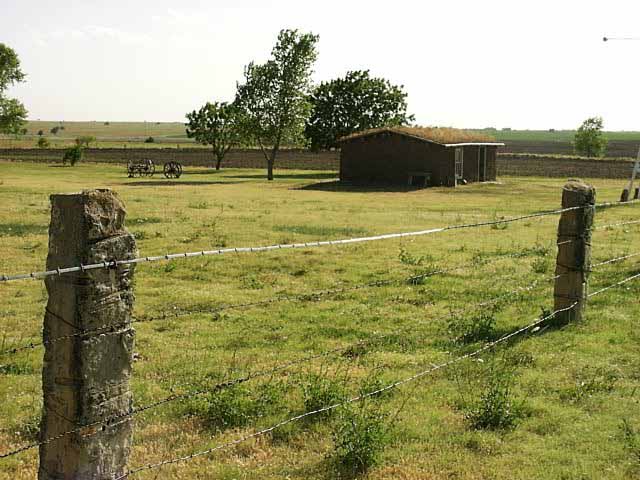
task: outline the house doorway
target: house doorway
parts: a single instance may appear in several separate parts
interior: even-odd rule
[[[487,146],[479,146],[478,149],[478,182],[485,182],[487,178]]]
[[[455,148],[455,182],[456,186],[460,181],[462,183],[463,179],[463,175],[464,167],[463,169],[464,157],[464,149],[460,147]]]

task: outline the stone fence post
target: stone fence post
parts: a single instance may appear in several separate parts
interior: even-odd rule
[[[562,208],[583,207],[562,213],[559,221],[557,241],[558,249],[555,274],[559,277],[555,280],[554,295],[554,310],[559,310],[570,306],[577,302],[575,308],[559,313],[555,320],[556,324],[563,325],[573,321],[581,320],[586,303],[591,254],[591,231],[594,218],[595,188],[578,180],[570,180],[563,188],[562,201]]]
[[[48,277],[45,282],[49,297],[44,320],[44,342],[43,389],[44,403],[41,427],[41,440],[48,439],[96,421],[128,413],[132,405],[130,381],[134,332],[130,325],[133,303],[133,266],[122,266],[112,269],[100,269]],[[125,209],[120,200],[109,190],[93,190],[75,194],[51,195],[52,204],[47,269],[133,258],[137,255],[135,239],[124,227]],[[132,424],[126,419],[112,425],[89,428],[40,445],[39,480],[110,479],[124,474],[132,439]]]

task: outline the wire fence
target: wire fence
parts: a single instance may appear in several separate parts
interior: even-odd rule
[[[72,434],[92,435],[103,431],[103,429],[94,430],[98,426],[108,428],[118,424],[123,420],[155,408],[177,401],[183,401],[207,394],[223,390],[260,378],[269,377],[275,374],[312,361],[365,347],[370,346],[396,335],[408,333],[415,330],[416,325],[412,325],[381,334],[374,335],[370,338],[307,356],[277,365],[273,367],[193,391],[180,394],[172,394],[160,400],[135,408],[123,415],[112,416],[79,426],[56,436],[26,445],[0,455],[0,458],[8,457],[46,444]],[[539,279],[528,285],[510,290],[493,298],[474,303],[463,308],[453,309],[444,315],[417,322],[417,325],[440,321],[454,315],[460,315],[474,308],[483,308],[515,296],[532,291],[541,284],[556,280],[560,275]],[[94,429],[89,434],[85,431]]]
[[[148,464],[131,469],[115,480],[121,480],[144,471],[156,469],[164,466],[188,461],[195,458],[210,455],[218,451],[233,447],[247,441],[270,433],[289,424],[300,421],[306,418],[328,412],[368,398],[380,395],[390,390],[396,389],[404,385],[421,379],[435,372],[472,358],[477,357],[499,345],[526,333],[532,334],[541,329],[544,324],[561,313],[574,309],[579,303],[575,302],[571,306],[556,310],[535,320],[527,325],[501,337],[497,340],[488,343],[476,350],[418,372],[408,377],[398,380],[383,387],[353,397],[345,401],[336,403],[314,410],[288,418],[271,426],[243,436],[231,441],[220,444],[214,447],[170,459]],[[592,297],[640,278],[640,274],[637,274],[610,285],[588,295],[588,297]]]
[[[92,436],[131,420],[134,416],[168,404],[218,392],[260,378],[265,378],[320,359],[340,354],[350,350],[374,345],[388,337],[414,331],[421,324],[434,322],[467,312],[474,308],[483,308],[532,291],[544,283],[555,281],[568,273],[538,279],[530,284],[512,289],[495,297],[470,304],[441,316],[423,319],[411,325],[374,335],[369,338],[298,358],[205,387],[172,394],[163,398],[131,409],[126,413],[107,417],[72,428],[55,436],[39,440],[0,454],[0,460],[56,441],[70,435]],[[376,389],[352,397],[345,401],[335,403],[285,419],[271,426],[204,450],[130,469],[117,479],[122,479],[146,470],[151,470],[209,455],[266,434],[300,420],[349,405],[417,381],[437,371],[483,354],[517,337],[535,333],[559,314],[576,308],[578,301],[571,305],[536,318],[533,322],[484,345],[478,349],[425,369]],[[268,299],[184,310],[176,308],[153,315],[136,318],[125,324],[104,326],[0,351],[0,355],[13,354],[67,340],[114,333],[134,322],[150,322],[204,313],[218,313],[226,310],[250,308],[284,302],[296,302],[332,296],[363,289],[402,284],[415,284],[427,278],[466,269],[478,269],[489,261],[473,261],[446,268],[440,268],[400,279],[386,279],[307,293],[275,296]],[[0,281],[5,282],[27,279],[44,278],[97,269],[112,268],[140,263],[231,253],[248,253],[287,249],[341,245],[426,235],[461,229],[498,225],[567,212],[585,207],[571,207],[490,221],[455,225],[425,230],[346,239],[255,247],[233,248],[121,260],[61,268],[47,271],[1,276]],[[592,270],[640,256],[639,252],[614,257],[591,265]],[[590,298],[640,278],[639,273],[589,293]],[[639,223],[640,221],[626,221],[597,227],[603,230]],[[595,204],[592,208],[609,208],[636,202]],[[517,253],[503,258],[515,258]],[[576,240],[567,240],[563,245]]]
[[[205,251],[165,254],[157,256],[149,256],[130,259],[115,259],[98,263],[84,265],[60,267],[52,270],[0,276],[0,282],[6,282],[29,279],[41,279],[52,276],[59,276],[71,273],[84,272],[97,269],[114,269],[123,266],[145,263],[237,253],[254,253],[278,250],[330,246],[352,244],[392,239],[422,236],[462,229],[501,225],[545,216],[554,215],[586,208],[579,206],[547,211],[543,211],[514,217],[481,222],[447,226],[411,232],[396,233],[336,240],[316,241],[288,244],[279,244],[266,246],[227,248]],[[637,200],[626,202],[607,202],[593,205],[587,208],[607,208],[637,204]]]

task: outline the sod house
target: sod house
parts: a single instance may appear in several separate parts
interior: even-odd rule
[[[447,128],[396,127],[367,130],[350,135],[340,140],[340,181],[356,184],[391,184],[421,187],[430,186],[454,186],[471,182],[496,181],[496,158],[497,148],[505,144],[495,142],[492,138],[471,132]]]

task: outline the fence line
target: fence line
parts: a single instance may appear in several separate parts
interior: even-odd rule
[[[587,297],[592,297],[598,295],[607,291],[611,289],[622,285],[627,283],[640,277],[640,273],[639,273],[632,276],[626,278],[620,281],[606,287],[600,289],[587,295]]]
[[[419,372],[409,377],[402,379],[370,392],[353,397],[343,402],[336,403],[319,409],[301,414],[282,421],[272,426],[244,436],[232,441],[221,444],[215,447],[172,459],[146,465],[132,469],[114,480],[121,480],[139,472],[186,461],[237,445],[251,439],[264,435],[284,426],[311,416],[316,415],[342,407],[383,393],[424,377],[438,370],[443,369],[467,359],[476,357],[500,344],[521,334],[535,329],[539,326],[559,313],[565,312],[575,307],[578,301],[569,306],[555,311],[541,318],[537,318],[534,322],[483,346],[482,348]]]
[[[640,255],[640,251],[635,253],[622,256],[621,256],[604,261],[591,265],[591,269],[595,269],[601,266],[614,263],[617,263]]]
[[[295,301],[302,301],[340,294],[363,289],[392,285],[411,284],[427,278],[469,268],[482,266],[489,263],[489,259],[478,259],[472,258],[471,260],[453,267],[441,269],[398,279],[390,279],[371,282],[301,294],[277,296],[264,300],[216,306],[215,307],[186,310],[175,309],[169,312],[165,311],[152,316],[142,316],[132,319],[130,323],[144,323],[202,313],[215,314],[224,311],[268,305],[280,302]],[[0,351],[0,355],[12,354],[42,346],[50,345],[59,341],[97,334],[107,334],[115,332],[121,325],[100,327],[54,338],[47,341],[31,342],[23,346],[10,348]],[[509,254],[497,255],[499,261],[508,258],[520,258],[524,256],[519,252]]]
[[[280,244],[267,246],[228,248],[205,251],[168,254],[164,255],[142,257],[125,260],[114,260],[91,264],[67,267],[60,267],[53,270],[0,276],[0,283],[28,279],[40,279],[55,275],[59,276],[70,273],[84,272],[97,269],[114,269],[122,266],[160,261],[235,253],[253,253],[284,249],[291,249],[350,244],[369,242],[390,239],[421,236],[461,229],[473,228],[511,223],[528,219],[558,214],[574,210],[589,208],[608,208],[618,206],[633,205],[639,201],[630,201],[628,202],[612,202],[597,204],[588,207],[578,206],[540,212],[497,220],[449,226],[410,232],[386,234],[366,237],[359,237],[339,240],[317,241],[289,244]]]
[[[414,281],[475,266],[473,261],[446,269],[442,269],[399,279],[380,280],[368,283],[295,295],[279,296],[268,299],[251,302],[224,305],[208,308],[185,310],[178,309],[168,313],[164,311],[160,314],[147,317],[143,316],[132,319],[131,323],[145,323],[202,313],[213,314],[224,311],[268,305],[280,302],[295,301],[301,301],[339,294],[363,289],[396,284],[400,285],[404,283],[410,284]],[[62,336],[46,341],[31,342],[23,346],[10,348],[0,351],[0,355],[14,354],[41,346],[47,346],[60,341],[97,334],[107,334],[116,332],[122,325],[112,325]],[[624,261],[639,256],[640,251],[632,254],[616,257],[591,265],[591,269],[594,270],[601,266]],[[520,254],[504,255],[499,259],[510,258],[520,258]],[[551,281],[560,277],[558,276],[548,278],[543,281]],[[479,265],[485,265],[489,260],[483,260]],[[536,280],[533,284],[537,284],[541,280]]]
[[[75,428],[50,438],[28,444],[0,455],[0,459],[15,455],[51,442],[72,434],[79,433],[92,428],[102,426],[100,430],[84,434],[89,436],[104,430],[108,427],[117,425],[124,420],[151,409],[176,401],[182,401],[201,395],[218,391],[251,381],[256,378],[266,377],[295,366],[352,349],[373,344],[390,336],[410,331],[416,326],[412,325],[370,338],[298,359],[278,365],[269,369],[263,370],[191,392],[170,395],[160,400],[133,409],[126,414],[114,416],[79,426]],[[429,322],[439,321],[453,315],[463,313],[473,308],[483,307],[495,304],[506,298],[533,290],[542,282],[553,281],[563,275],[556,276],[539,279],[527,286],[517,288],[488,300],[478,302],[467,307],[451,311],[444,315],[433,318]],[[428,323],[423,321],[419,324]]]
[[[599,226],[594,227],[594,230],[601,230],[609,228],[613,228],[621,226],[631,225],[640,223],[640,220],[636,220],[632,221],[627,221],[623,222],[615,223]]]
[[[575,302],[571,305],[557,310],[513,332],[485,345],[479,349],[422,371],[373,391],[353,397],[351,399],[298,415],[282,421],[269,427],[208,449],[172,459],[145,465],[132,469],[114,480],[120,480],[143,471],[155,469],[164,466],[183,462],[198,457],[209,455],[217,451],[232,447],[249,440],[269,433],[288,424],[301,420],[310,416],[316,415],[342,407],[383,393],[424,377],[438,370],[443,369],[467,359],[476,357],[502,343],[526,332],[535,333],[543,323],[561,313],[571,310],[577,306],[579,302]],[[640,272],[588,295],[589,298],[636,279],[640,277]]]

